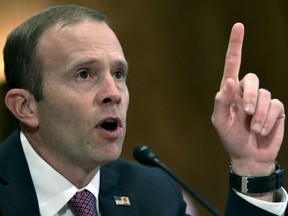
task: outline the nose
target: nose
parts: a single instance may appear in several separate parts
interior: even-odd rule
[[[118,89],[117,84],[112,76],[110,74],[106,76],[101,83],[101,88],[96,97],[97,103],[102,105],[109,104],[119,104],[121,100],[121,96],[119,88]]]

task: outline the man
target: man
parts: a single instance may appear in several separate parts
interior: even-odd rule
[[[2,215],[84,215],[84,211],[89,211],[89,215],[131,215],[168,216],[185,215],[185,203],[177,186],[168,176],[157,169],[144,167],[133,162],[119,160],[126,129],[126,116],[129,100],[129,93],[125,82],[128,70],[128,65],[117,37],[107,24],[103,15],[96,11],[75,5],[63,5],[49,8],[31,17],[15,29],[8,37],[4,50],[5,71],[7,82],[10,88],[6,95],[5,104],[19,121],[19,130],[15,131],[0,147],[0,180],[1,184],[0,195],[0,211]],[[243,34],[243,26],[237,23],[232,30],[220,91],[216,95],[214,112],[212,120],[224,145],[231,157],[233,175],[252,176],[268,176],[272,173],[280,170],[274,163],[283,138],[284,122],[285,117],[283,104],[277,100],[271,100],[268,91],[258,89],[258,78],[252,74],[247,75],[242,81],[238,82],[238,75]],[[280,198],[287,198],[286,192],[279,185],[264,193],[237,193],[237,184],[229,193],[226,215],[273,215],[264,209],[272,205],[276,205],[283,209],[279,215],[285,211],[287,201],[272,203]],[[76,209],[81,199],[90,204],[81,209]],[[267,199],[263,208],[262,202],[258,199]]]

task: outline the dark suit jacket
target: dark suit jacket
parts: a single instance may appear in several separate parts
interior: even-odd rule
[[[179,189],[169,176],[159,169],[146,167],[134,162],[123,160],[118,160],[101,168],[99,201],[100,209],[103,216],[181,216],[185,216],[185,208],[186,206]],[[35,216],[40,215],[37,198],[29,170],[19,138],[19,131],[15,131],[12,135],[5,140],[0,146],[0,216]],[[233,191],[229,191],[226,213],[227,216],[241,216],[245,215],[262,216],[271,216],[272,214],[267,213],[248,203],[236,195]],[[128,196],[131,204],[130,206],[123,206],[115,204],[114,196]]]
[[[99,201],[100,211],[103,216],[167,216],[184,216],[186,204],[183,200],[182,195],[176,184],[163,172],[159,169],[146,167],[134,162],[122,160],[118,160],[101,168]],[[0,216],[35,216],[40,215],[37,198],[29,170],[20,141],[19,131],[15,131],[12,135],[5,140],[0,146]],[[115,204],[114,196],[128,196],[131,204],[130,206],[123,206]]]
[[[228,196],[225,214],[227,216],[271,216],[275,215],[256,207],[252,204],[249,203],[243,199],[241,199],[230,187],[229,189]],[[286,208],[285,215],[286,216],[288,216],[288,212]]]

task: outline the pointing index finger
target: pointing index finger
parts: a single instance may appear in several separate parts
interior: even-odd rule
[[[231,77],[237,84],[239,81],[239,77],[238,79],[240,69],[241,59],[242,47],[244,35],[244,25],[241,23],[238,23],[234,24],[231,31],[229,43],[226,55],[224,70],[224,71],[221,83],[221,88],[226,80]]]

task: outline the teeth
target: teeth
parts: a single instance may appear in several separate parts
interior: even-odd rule
[[[115,122],[115,120],[106,120],[106,122],[110,123]]]

